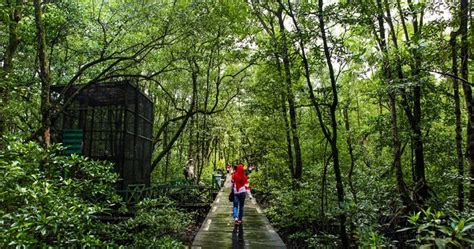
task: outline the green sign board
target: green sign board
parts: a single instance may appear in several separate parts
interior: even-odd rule
[[[84,133],[82,129],[64,129],[63,132],[63,139],[62,143],[66,148],[67,149],[63,152],[68,155],[73,154],[82,154],[82,149],[83,137]]]

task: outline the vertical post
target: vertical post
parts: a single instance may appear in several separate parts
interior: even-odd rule
[[[123,106],[122,104],[123,115],[123,119],[122,119],[124,123],[123,125],[122,138],[121,140],[122,144],[122,161],[120,165],[120,176],[122,179],[122,188],[126,187],[125,186],[125,181],[123,178],[125,172],[126,158],[126,152],[125,152],[127,133],[128,127],[127,123],[128,115],[128,96],[126,92],[125,95],[125,100]]]
[[[136,172],[139,168],[137,154],[137,147],[138,127],[138,101],[138,88],[134,86],[134,88],[133,86],[135,98],[134,96],[134,133],[133,138],[134,136],[133,147],[133,168],[132,172],[133,180],[136,181]],[[142,164],[141,167],[143,166]],[[134,184],[136,183],[135,181]]]
[[[214,171],[218,170],[217,169],[217,153],[218,145],[217,147],[218,142],[218,138],[216,137],[214,145]]]
[[[149,153],[148,157],[150,161],[148,161],[146,172],[147,178],[147,184],[150,185],[151,185],[151,166],[150,168],[151,161],[153,154],[153,144],[150,140],[149,142],[148,140],[149,146],[148,150],[150,154]],[[152,139],[153,139],[153,133],[154,115],[154,103],[150,101],[150,116],[149,120],[150,120],[149,126],[150,124],[150,129],[149,138]]]
[[[92,141],[93,137],[92,135],[94,131],[94,124],[95,108],[92,108],[91,120],[90,124],[89,139],[89,151],[87,156],[91,157],[92,155],[92,146],[93,142]],[[87,115],[88,111],[86,111],[86,118],[87,120]],[[88,110],[89,110],[88,106],[87,109]]]

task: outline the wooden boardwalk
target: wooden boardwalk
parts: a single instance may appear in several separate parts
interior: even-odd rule
[[[211,207],[211,209],[207,216],[194,240],[191,248],[197,249],[214,248],[256,248],[260,249],[271,248],[287,248],[282,240],[270,224],[259,206],[254,199],[246,198],[245,202],[244,215],[243,221],[241,225],[235,225],[232,216],[232,203],[228,201],[228,197],[230,189],[230,177],[227,177],[224,187],[217,196]]]

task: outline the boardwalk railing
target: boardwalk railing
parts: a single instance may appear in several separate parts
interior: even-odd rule
[[[164,184],[160,184],[147,187],[143,184],[131,184],[127,186],[127,189],[118,191],[123,198],[127,205],[133,205],[146,198],[152,199],[162,197],[167,197],[176,202],[177,207],[191,208],[208,207],[214,200],[219,190],[223,184],[223,176],[217,177],[213,175],[212,183],[210,186],[194,184],[182,181],[170,182]]]

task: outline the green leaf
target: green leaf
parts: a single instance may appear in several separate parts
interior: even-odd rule
[[[464,229],[465,220],[461,218],[456,226],[455,230],[457,233],[461,231],[462,231],[463,227]]]
[[[398,229],[397,232],[405,232],[406,231],[413,230],[416,228],[410,227],[404,227],[406,228]]]
[[[438,228],[443,234],[447,235],[451,235],[451,231],[448,227],[444,226],[439,226]]]
[[[465,226],[464,226],[461,231],[462,233],[463,231],[463,233],[472,229],[473,227],[474,229],[474,224],[469,224]]]
[[[446,241],[444,239],[436,238],[435,241],[436,247],[442,249],[446,248]]]
[[[428,223],[424,223],[426,224],[421,224],[417,229],[417,233],[421,233],[423,231],[428,230],[426,229],[430,227],[430,224]]]
[[[450,240],[449,243],[454,245],[459,248],[463,248],[463,245],[459,242],[455,240]]]

